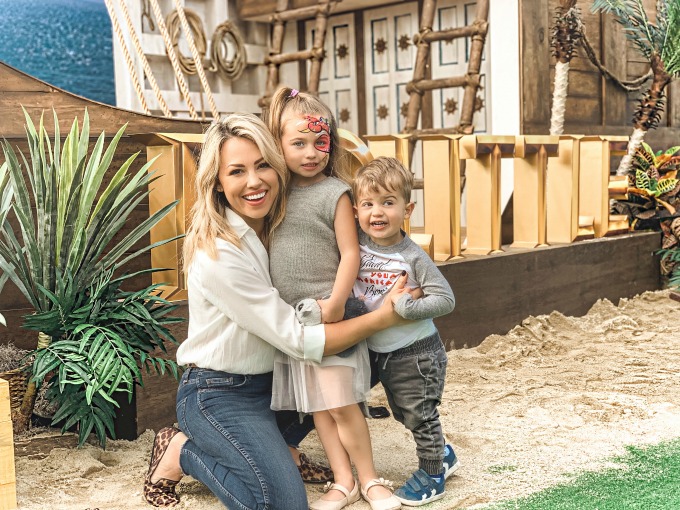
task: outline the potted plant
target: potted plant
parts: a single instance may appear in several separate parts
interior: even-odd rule
[[[115,239],[135,208],[148,196],[154,177],[149,162],[135,172],[129,170],[137,154],[127,159],[104,186],[105,175],[110,168],[117,145],[125,130],[123,125],[105,149],[105,134],[101,132],[90,151],[90,130],[88,113],[84,113],[82,129],[76,118],[62,145],[57,116],[54,112],[54,141],[50,140],[41,118],[37,128],[25,110],[28,156],[14,150],[7,141],[2,143],[8,177],[1,196],[11,193],[12,197],[0,203],[0,269],[20,290],[35,310],[35,315],[27,318],[27,324],[38,332],[33,370],[38,370],[38,376],[31,379],[14,422],[15,431],[20,432],[28,427],[36,396],[37,383],[49,374],[39,370],[56,348],[43,352],[54,342],[73,341],[89,324],[95,328],[109,328],[109,323],[86,322],[76,333],[67,323],[55,320],[53,313],[64,313],[70,322],[75,317],[94,317],[82,307],[107,307],[106,299],[128,299],[111,273],[141,254],[174,239],[170,239],[137,249],[131,250],[177,203],[168,204],[120,238]],[[84,381],[77,391],[84,391],[87,403],[103,396],[101,382],[109,380],[101,372],[96,378],[77,367],[78,352],[59,357],[57,365],[50,365],[59,372],[76,371]],[[147,289],[135,306],[168,305],[151,297],[153,289]],[[103,392],[109,397],[119,389],[130,388],[124,374]],[[58,379],[60,392],[70,391],[73,379]],[[100,341],[82,334],[78,346],[80,352],[89,347],[88,340]],[[101,440],[101,425],[107,426],[107,420],[100,416],[101,422],[91,418]],[[15,229],[6,217],[11,211],[20,227]],[[114,341],[109,334],[96,338],[109,345]],[[144,363],[142,355],[138,353],[136,359]],[[107,368],[95,364],[95,371]],[[77,419],[86,428],[91,424]],[[163,340],[173,340],[166,335]]]

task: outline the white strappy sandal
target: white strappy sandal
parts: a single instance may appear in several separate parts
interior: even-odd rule
[[[370,504],[372,510],[397,510],[402,507],[401,503],[394,495],[390,495],[388,498],[380,499],[371,499],[368,495],[368,491],[375,486],[380,485],[393,492],[392,482],[381,478],[378,479],[374,479],[368,482],[365,486],[361,488],[361,494],[364,500]]]
[[[344,494],[345,498],[336,501],[319,499],[309,505],[309,510],[339,510],[357,501],[360,496],[358,480],[354,479],[354,488],[350,491],[345,487],[336,483],[328,482],[324,488],[324,492],[327,492],[331,490],[337,490]]]

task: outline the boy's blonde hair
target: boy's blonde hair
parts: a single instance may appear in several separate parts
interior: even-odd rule
[[[273,137],[261,119],[252,114],[234,113],[212,123],[206,132],[195,180],[196,199],[191,211],[190,227],[184,240],[183,253],[184,267],[188,268],[198,250],[203,250],[213,259],[217,257],[215,239],[219,237],[240,247],[240,239],[226,219],[226,209],[230,207],[223,192],[217,191],[221,151],[225,142],[232,138],[242,138],[255,143],[265,160],[277,173],[280,190],[269,212],[266,216],[264,230],[261,236],[263,243],[267,246],[270,234],[281,222],[285,214],[285,199],[288,176],[284,160]]]
[[[414,183],[414,179],[412,173],[406,169],[402,163],[396,158],[381,156],[368,163],[358,170],[352,186],[354,199],[356,203],[365,191],[379,192],[380,188],[402,194],[407,205],[411,200],[411,193]]]
[[[281,87],[273,95],[268,109],[264,111],[263,118],[275,138],[281,152],[283,153],[281,145],[281,138],[283,134],[283,127],[282,118],[286,112],[302,115],[317,114],[327,119],[330,130],[331,143],[328,163],[323,171],[324,175],[336,177],[351,185],[351,174],[350,161],[351,155],[340,146],[340,140],[336,121],[329,107],[317,97],[311,94],[298,91],[289,87]]]

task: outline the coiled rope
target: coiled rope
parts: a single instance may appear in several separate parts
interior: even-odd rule
[[[190,116],[193,120],[197,120],[198,116],[190,97],[190,93],[186,81],[179,65],[178,59],[176,54],[159,5],[157,0],[150,0],[151,6],[157,23],[165,44],[167,54],[170,61],[181,92],[189,111]]]
[[[214,99],[202,65],[202,57],[199,52],[194,41],[192,30],[188,22],[184,9],[179,0],[174,0],[177,13],[187,42],[195,63],[195,67],[204,90],[205,90],[213,117],[216,121],[219,117],[219,112],[214,101]],[[196,15],[196,19],[200,22],[200,18]],[[200,33],[203,34],[202,26]],[[205,49],[202,54],[205,55]],[[202,38],[205,39],[204,34]]]
[[[143,50],[129,14],[125,0],[119,0],[120,7],[127,24],[128,30],[139,59],[140,59],[145,74],[154,92],[160,107],[166,117],[172,117],[172,114],[155,79],[145,54]]]
[[[209,70],[218,72],[224,79],[235,80],[239,78],[245,69],[247,61],[246,51],[244,41],[238,29],[231,21],[227,20],[217,26],[211,40],[211,56],[212,66]],[[229,37],[234,45],[234,55],[233,59],[229,60],[227,58],[229,54],[227,42]]]
[[[179,41],[181,36],[182,26],[180,15],[178,10],[174,10],[166,17],[166,23],[171,37],[173,48],[178,56],[178,61],[183,72],[189,75],[197,74],[197,68],[196,63],[192,55],[186,56],[182,53],[179,47]],[[187,22],[193,36],[197,51],[201,58],[205,57],[207,49],[207,44],[202,22],[198,14],[189,9],[184,9]]]

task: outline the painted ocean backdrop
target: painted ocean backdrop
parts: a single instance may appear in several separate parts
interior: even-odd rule
[[[24,72],[65,90],[106,104],[115,105],[115,94],[111,22],[103,0],[0,0],[0,60]]]

